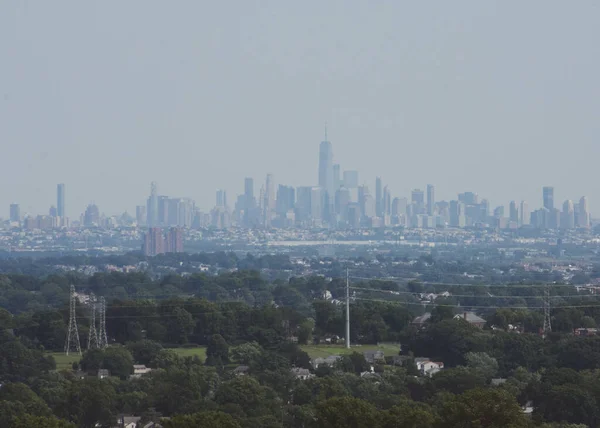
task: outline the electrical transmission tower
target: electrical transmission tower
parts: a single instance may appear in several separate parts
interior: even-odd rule
[[[72,346],[74,346],[76,351],[81,355],[81,349],[80,344],[77,324],[76,317],[76,303],[77,299],[74,286],[72,284],[70,287],[70,311],[68,329],[66,341],[65,346],[65,354],[68,356]]]
[[[551,328],[550,305],[550,289],[547,283],[544,290],[544,297],[543,304],[544,312],[543,335],[544,337],[551,332]]]
[[[89,302],[91,311],[90,318],[90,324],[88,338],[88,344],[87,349],[93,349],[98,347],[98,338],[96,330],[96,297],[92,292],[90,295]]]
[[[99,306],[100,325],[98,335],[98,347],[101,349],[107,348],[108,344],[106,330],[106,307],[105,298],[101,296]]]

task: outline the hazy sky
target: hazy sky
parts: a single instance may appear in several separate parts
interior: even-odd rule
[[[0,0],[0,144],[3,161],[0,170],[0,217],[7,217],[10,202],[19,202],[24,212],[44,213],[55,200],[56,182],[67,183],[67,215],[77,217],[92,200],[106,213],[129,211],[146,199],[152,179],[158,182],[160,194],[193,197],[203,209],[214,205],[216,188],[226,188],[230,203],[243,189],[244,176],[255,177],[257,190],[269,171],[279,184],[312,185],[317,183],[318,146],[327,121],[335,160],[345,169],[359,169],[360,179],[374,191],[374,177],[379,174],[395,195],[409,196],[410,189],[435,184],[437,199],[454,199],[457,193],[468,189],[488,198],[493,206],[525,198],[531,207],[541,206],[541,186],[555,185],[557,203],[587,195],[592,209],[600,209],[597,166],[600,155],[600,4],[596,1],[347,1],[163,1],[135,0],[82,1]]]

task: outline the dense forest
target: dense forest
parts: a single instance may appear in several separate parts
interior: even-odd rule
[[[351,342],[356,345],[350,354],[340,351],[335,363],[316,366],[305,345],[323,344],[344,336],[345,307],[335,300],[345,296],[345,280],[315,276],[268,281],[257,271],[240,270],[216,275],[202,273],[153,277],[145,273],[51,274],[40,276],[19,273],[0,275],[0,403],[0,426],[18,427],[113,427],[122,415],[135,415],[144,424],[155,422],[165,427],[470,427],[534,427],[600,426],[600,337],[573,335],[574,328],[586,327],[591,333],[600,320],[600,310],[589,297],[570,294],[571,288],[557,285],[552,289],[557,302],[552,309],[552,333],[542,337],[543,313],[537,307],[545,289],[534,285],[527,287],[465,287],[433,302],[423,303],[417,297],[426,292],[439,292],[434,285],[414,281],[406,283],[374,280],[355,281],[351,309]],[[62,351],[67,331],[69,288],[72,283],[81,297],[94,293],[107,299],[106,322],[109,347],[88,350],[68,368],[58,369],[49,351]],[[400,345],[397,352],[370,362],[360,347],[391,342]],[[83,302],[76,307],[81,344],[87,344],[90,308]],[[487,321],[483,329],[464,320],[461,314],[471,308]],[[443,363],[443,369],[433,374],[421,371],[417,362],[425,360]],[[182,356],[175,349],[205,347],[206,358]],[[134,363],[153,370],[140,377],[132,377]],[[412,320],[427,311],[432,315],[424,325],[414,325]],[[111,375],[100,380],[98,372],[105,369]]]

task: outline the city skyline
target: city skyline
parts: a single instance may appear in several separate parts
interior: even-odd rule
[[[538,208],[524,200],[511,200],[508,205],[494,205],[482,195],[469,191],[456,194],[458,199],[436,200],[435,184],[427,184],[425,190],[413,187],[409,197],[393,193],[380,176],[375,177],[375,190],[360,182],[360,171],[346,170],[338,163],[334,163],[334,150],[325,130],[325,139],[319,144],[317,185],[295,187],[284,184],[276,184],[272,173],[267,175],[257,194],[253,177],[244,177],[244,192],[236,195],[231,205],[225,189],[217,189],[215,203],[211,210],[204,213],[193,199],[170,196],[160,192],[156,182],[150,182],[150,192],[145,205],[136,205],[135,215],[136,223],[150,228],[161,227],[205,227],[228,228],[232,226],[269,228],[314,227],[346,228],[403,226],[414,228],[433,228],[442,226],[465,227],[481,225],[507,229],[528,226],[544,229],[557,229],[590,228],[591,216],[588,198],[566,199],[561,205],[556,203],[554,186],[542,186],[542,205]],[[66,213],[66,185],[61,183],[56,186],[56,206],[52,205],[46,215],[22,215],[18,203],[9,206],[9,220],[14,223],[23,220],[25,229],[69,226],[71,222]],[[74,223],[88,227],[104,225],[103,214],[97,204],[90,204]],[[118,220],[112,220],[111,224],[116,225]]]
[[[272,173],[276,182],[298,187],[315,183],[317,148],[325,121],[336,152],[334,161],[370,179],[380,175],[395,194],[410,195],[411,188],[435,184],[437,199],[451,200],[463,188],[486,195],[493,205],[508,205],[513,198],[538,206],[540,186],[555,185],[557,202],[587,194],[593,212],[600,198],[593,174],[600,151],[597,118],[600,110],[597,78],[600,72],[596,40],[600,38],[597,7],[588,2],[571,5],[534,1],[516,5],[508,3],[429,4],[394,2],[374,5],[351,1],[343,5],[312,3],[315,7],[276,2],[236,5],[186,3],[179,8],[133,0],[124,4],[82,4],[75,8],[65,2],[10,3],[0,17],[0,70],[0,138],[9,160],[1,171],[0,207],[19,202],[22,212],[42,213],[57,202],[52,188],[58,183],[67,184],[67,214],[73,217],[93,201],[107,214],[129,211],[146,199],[148,183],[156,180],[164,193],[195,199],[206,210],[211,208],[217,187],[232,195],[242,193],[243,176],[263,181],[265,173]]]

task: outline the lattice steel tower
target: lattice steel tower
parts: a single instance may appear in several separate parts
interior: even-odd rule
[[[544,314],[543,333],[544,337],[551,332],[551,327],[550,304],[550,290],[549,285],[546,285],[544,291],[544,298],[543,302]]]
[[[90,324],[88,338],[88,343],[87,350],[91,349],[98,348],[98,338],[96,330],[96,297],[92,292],[90,295],[89,302],[91,311],[90,318]]]
[[[100,297],[99,309],[100,325],[98,335],[98,347],[101,349],[107,348],[108,344],[106,330],[106,308],[105,297]]]
[[[81,349],[76,318],[76,303],[77,299],[74,286],[72,284],[70,287],[70,311],[68,329],[65,345],[65,354],[68,356],[72,346],[74,346],[76,351],[81,355]]]

